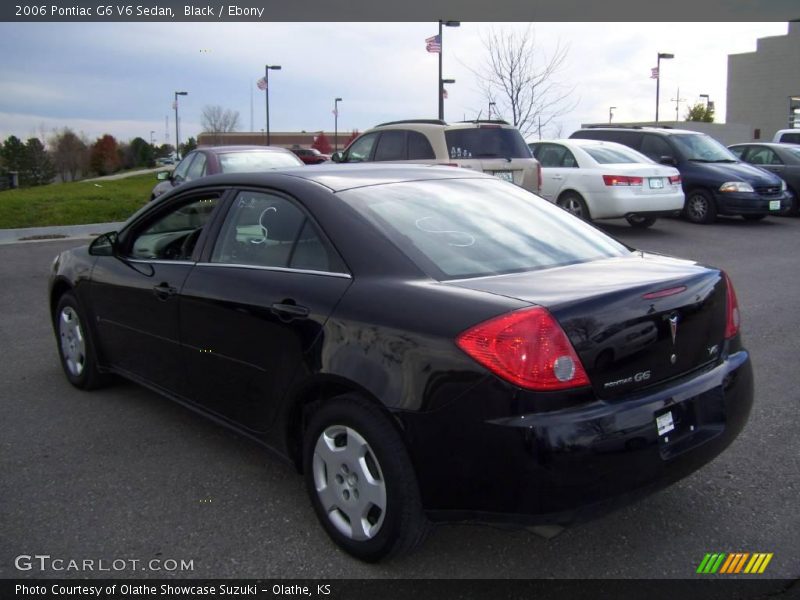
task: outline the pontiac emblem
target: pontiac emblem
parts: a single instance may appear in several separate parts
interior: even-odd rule
[[[673,313],[669,318],[671,337],[673,345],[676,343],[676,339],[679,317],[677,313]]]

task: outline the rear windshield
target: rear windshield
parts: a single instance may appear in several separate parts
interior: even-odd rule
[[[458,279],[542,269],[630,254],[626,247],[558,207],[509,183],[485,179],[449,179],[396,183],[351,189],[339,193],[340,197],[368,219],[426,273],[437,280]]]
[[[288,154],[281,152],[234,152],[232,153],[225,153],[218,155],[222,173],[254,172],[258,172],[267,170],[301,165],[303,163],[292,154]]]
[[[463,158],[532,158],[531,152],[517,129],[494,126],[482,126],[475,128],[453,129],[445,131],[445,139],[448,149],[450,158],[456,159]]]
[[[651,161],[643,155],[630,149],[622,148],[615,148],[604,146],[581,146],[581,148],[599,164],[617,164],[640,163],[650,163]]]

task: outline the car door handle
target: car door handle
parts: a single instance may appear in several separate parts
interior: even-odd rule
[[[271,305],[272,312],[284,320],[290,320],[294,318],[305,318],[310,314],[310,310],[306,307],[297,305],[293,303],[275,303]]]
[[[552,174],[551,179],[556,180],[560,180],[564,179],[564,177],[560,175],[553,175]]]
[[[168,300],[172,296],[177,295],[177,288],[170,286],[167,282],[163,282],[158,285],[153,287],[153,291],[156,296],[159,300]]]

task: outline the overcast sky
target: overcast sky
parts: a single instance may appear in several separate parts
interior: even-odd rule
[[[270,72],[270,127],[272,131],[333,130],[333,100],[341,96],[339,131],[363,130],[386,120],[437,117],[437,54],[426,53],[424,40],[438,32],[435,23],[40,23],[0,23],[0,140],[12,134],[21,138],[49,136],[53,129],[68,126],[92,140],[107,132],[124,141],[137,136],[160,143],[174,141],[173,91],[184,90],[190,94],[180,99],[181,139],[200,133],[200,115],[205,105],[220,105],[240,112],[241,131],[251,129],[251,97],[253,130],[260,131],[265,127],[265,95],[254,86],[267,64],[280,64],[283,70]],[[717,121],[724,121],[728,54],[755,51],[757,38],[787,34],[787,23],[533,23],[538,49],[547,57],[559,43],[569,48],[566,63],[556,78],[571,89],[574,109],[559,119],[557,126],[543,132],[545,137],[570,134],[584,122],[607,122],[609,106],[616,106],[614,121],[653,120],[655,107],[655,81],[649,77],[658,52],[675,53],[675,59],[662,62],[660,119],[675,119],[675,95],[680,87],[680,116],[705,93],[716,103]],[[471,69],[486,59],[481,40],[489,32],[528,28],[528,24],[464,23],[458,28],[444,29],[444,77],[456,79],[445,102],[445,119],[454,121],[486,114],[487,107]]]

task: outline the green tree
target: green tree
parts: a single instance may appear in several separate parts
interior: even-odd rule
[[[713,104],[699,102],[688,108],[685,121],[690,122],[690,121],[697,122],[705,122],[709,123],[714,122],[714,109]]]
[[[120,166],[119,150],[117,140],[108,133],[97,139],[92,146],[90,152],[90,166],[92,170],[99,175],[105,175],[116,172]]]
[[[197,140],[193,137],[189,137],[187,141],[179,146],[181,151],[180,154],[181,158],[193,150],[197,148]]]
[[[6,170],[19,172],[21,177],[21,172],[24,168],[25,158],[26,153],[25,146],[20,139],[13,135],[6,138],[0,151]]]
[[[49,154],[42,143],[38,138],[29,138],[25,146],[25,153],[23,165],[23,169],[20,175],[20,186],[32,186],[48,184],[52,182],[56,174],[56,170]]]

